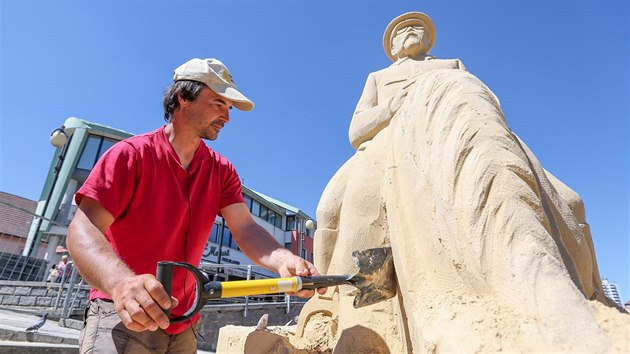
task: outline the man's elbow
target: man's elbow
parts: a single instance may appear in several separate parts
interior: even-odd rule
[[[67,235],[66,240],[66,244],[68,249],[71,254],[75,253],[81,249],[80,245],[78,245],[80,239],[80,235],[79,237],[81,227],[79,225],[76,214],[68,227]]]

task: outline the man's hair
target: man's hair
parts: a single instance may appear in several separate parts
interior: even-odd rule
[[[182,80],[173,83],[165,92],[163,100],[164,114],[164,118],[166,122],[169,122],[176,109],[179,108],[178,96],[187,101],[194,101],[203,87],[206,85],[198,81]]]

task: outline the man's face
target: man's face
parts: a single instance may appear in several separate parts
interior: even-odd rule
[[[417,24],[411,24],[400,28],[394,33],[392,41],[392,53],[399,58],[408,57],[413,57],[419,54],[426,54],[429,45],[428,41],[428,37],[425,33],[423,25]]]
[[[216,140],[220,131],[226,123],[230,121],[229,112],[233,105],[232,101],[223,97],[205,86],[194,101],[185,101],[180,99],[180,109],[182,109],[182,114],[188,128],[194,131],[200,138],[211,140]]]

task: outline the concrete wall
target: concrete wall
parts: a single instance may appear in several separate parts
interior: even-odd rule
[[[51,284],[43,282],[0,281],[0,306],[7,307],[19,307],[26,310],[30,308],[36,309],[39,308],[49,308],[54,306],[61,286],[56,283]],[[82,286],[78,294],[74,304],[74,308],[83,308],[86,306],[90,288],[87,286]],[[63,301],[67,292],[67,284],[61,287],[62,292],[58,306],[59,311],[63,306]],[[73,293],[78,289],[75,285]]]

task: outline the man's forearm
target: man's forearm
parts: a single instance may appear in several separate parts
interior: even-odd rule
[[[67,245],[72,256],[77,269],[85,280],[94,287],[112,296],[111,292],[116,283],[126,276],[133,276],[134,272],[118,257],[105,237],[99,229],[95,226],[81,212],[72,222],[68,230]]]
[[[254,223],[241,231],[243,235],[239,235],[239,248],[251,259],[258,264],[274,272],[278,273],[280,267],[288,257],[294,256],[292,252],[281,245],[262,227]]]

